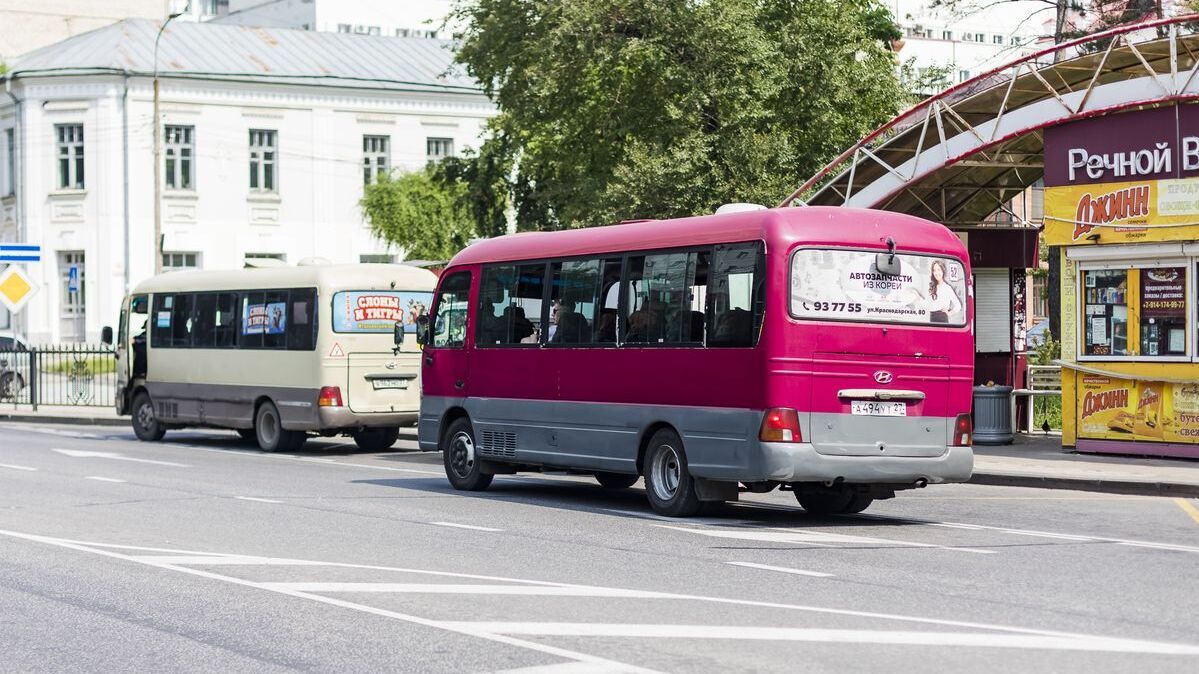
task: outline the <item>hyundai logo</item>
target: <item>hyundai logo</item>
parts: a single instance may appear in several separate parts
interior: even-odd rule
[[[888,384],[892,382],[894,377],[891,372],[881,370],[875,372],[873,375],[874,380],[880,384]]]

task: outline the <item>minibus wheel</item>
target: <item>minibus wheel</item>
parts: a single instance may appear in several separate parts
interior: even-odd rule
[[[399,428],[374,428],[359,430],[353,434],[353,438],[358,447],[364,451],[379,452],[392,447],[398,438]]]
[[[631,474],[604,472],[596,472],[594,476],[599,484],[603,487],[609,489],[622,489],[630,487],[637,482],[639,476],[635,474]]]
[[[471,423],[467,418],[459,418],[452,422],[446,432],[443,450],[443,461],[448,480],[455,489],[469,491],[483,491],[490,485],[494,475],[481,472],[481,462],[476,454],[477,450]]]
[[[651,438],[646,455],[644,470],[647,497],[653,510],[659,514],[672,517],[686,517],[696,514],[701,506],[693,479],[688,471],[686,458],[681,439],[673,430],[663,429],[656,432]]]
[[[868,494],[846,490],[817,492],[795,492],[796,499],[804,510],[815,515],[852,514],[860,513],[872,504],[874,498]]]
[[[289,451],[297,449],[306,441],[306,435],[302,432],[289,431],[282,428],[280,415],[275,404],[268,400],[264,402],[259,406],[255,419],[255,431],[258,444],[261,449],[266,452],[272,452],[280,450]]]
[[[165,436],[165,428],[157,420],[152,401],[148,393],[142,391],[135,396],[132,408],[132,425],[138,439],[144,441],[159,441]]]

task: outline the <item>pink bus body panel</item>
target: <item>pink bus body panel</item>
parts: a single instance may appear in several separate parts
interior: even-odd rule
[[[475,243],[454,257],[441,278],[463,270],[472,271],[471,317],[466,346],[469,357],[469,379],[463,391],[426,369],[423,381],[425,396],[647,406],[685,407],[753,411],[759,424],[763,409],[786,406],[798,410],[806,441],[815,421],[850,415],[850,401],[838,398],[839,389],[878,387],[873,374],[882,369],[894,374],[893,388],[923,391],[925,399],[909,403],[909,416],[949,420],[970,411],[973,368],[973,290],[963,299],[968,323],[962,327],[800,320],[789,315],[791,253],[799,248],[846,248],[885,251],[887,236],[895,240],[901,253],[945,256],[961,262],[969,281],[969,258],[959,239],[944,226],[897,213],[843,208],[807,207],[764,210],[548,233],[523,233]],[[766,300],[759,343],[754,348],[610,347],[474,348],[474,324],[480,270],[484,264],[594,256],[762,240],[765,245]],[[431,410],[427,419],[422,411],[421,445],[427,448],[437,446],[441,412]],[[930,431],[930,448],[909,454],[902,450],[890,456],[940,456],[947,452],[944,430]],[[885,423],[876,419],[853,416],[853,423]],[[828,452],[854,454],[860,450],[832,448]],[[751,445],[757,443],[757,426],[752,431]]]

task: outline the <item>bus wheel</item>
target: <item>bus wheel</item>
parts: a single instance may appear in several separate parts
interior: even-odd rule
[[[701,506],[693,479],[689,473],[681,440],[673,430],[661,429],[651,439],[645,461],[645,477],[647,497],[653,510],[659,514],[674,517],[686,517],[696,514]]]
[[[392,447],[398,438],[399,428],[375,428],[361,430],[353,434],[353,438],[358,447],[364,451],[373,452],[380,452]]]
[[[598,483],[603,487],[609,489],[622,489],[630,487],[637,482],[639,476],[635,474],[630,474],[603,472],[597,472],[594,475]]]
[[[796,498],[805,511],[815,515],[854,514],[862,512],[871,505],[874,499],[869,495],[844,489],[835,491],[809,492],[795,491]]]
[[[256,414],[255,425],[256,438],[260,449],[266,452],[272,452],[280,450],[288,451],[298,449],[303,443],[306,438],[304,434],[286,430],[282,428],[280,416],[276,406],[271,401],[265,401],[260,406]],[[297,442],[297,434],[300,438]]]
[[[157,420],[151,398],[147,393],[141,392],[135,397],[132,409],[132,425],[138,439],[144,441],[159,441],[165,436],[165,429]]]
[[[474,491],[484,490],[492,483],[493,475],[481,472],[481,465],[477,457],[472,425],[467,418],[460,418],[452,422],[446,434],[446,443],[443,449],[443,460],[447,477],[451,485],[457,490]]]

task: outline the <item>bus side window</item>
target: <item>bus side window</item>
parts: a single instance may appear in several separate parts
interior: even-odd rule
[[[154,296],[152,314],[150,320],[152,326],[150,338],[150,345],[154,348],[172,347],[172,332],[171,328],[175,301],[175,295],[158,294]]]
[[[171,319],[171,346],[178,348],[190,348],[192,344],[192,331],[194,323],[192,312],[194,294],[181,294],[175,296]]]
[[[236,345],[237,328],[236,311],[239,297],[237,293],[219,293],[216,297],[216,302],[213,326],[213,345],[217,348],[230,348]]]
[[[316,304],[315,299],[316,293],[315,289],[291,289],[290,294],[290,311],[286,328],[288,350],[315,350],[315,316]]]
[[[263,332],[263,348],[278,349],[287,349],[287,326],[291,318],[288,309],[289,290],[275,290],[265,292],[266,321]]]
[[[193,348],[213,348],[215,344],[214,326],[216,315],[217,294],[213,293],[197,293],[195,297],[194,316],[195,322],[193,330],[192,344]]]
[[[756,343],[757,329],[761,322],[761,294],[763,275],[760,243],[717,245],[713,258],[708,305],[709,327],[707,343],[709,347],[752,347]]]
[[[460,348],[465,345],[471,278],[469,272],[459,272],[449,276],[442,284],[434,305],[431,346],[437,348]]]
[[[242,301],[237,344],[238,348],[261,348],[263,341],[263,331],[265,327],[266,310],[263,292],[250,292],[241,294]]]
[[[706,284],[708,252],[693,251],[629,257],[629,289],[628,310],[624,342],[651,344],[689,344],[703,342],[704,318],[701,308],[705,297],[700,283]]]

